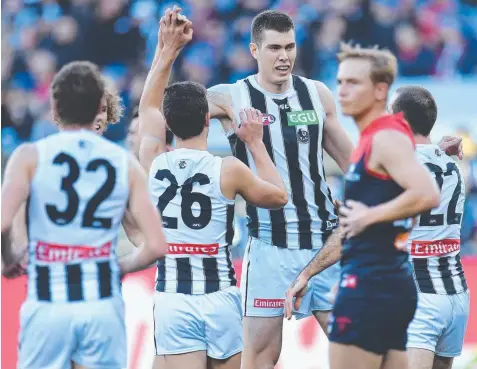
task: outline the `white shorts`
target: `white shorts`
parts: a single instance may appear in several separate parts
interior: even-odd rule
[[[220,360],[228,358],[243,350],[242,333],[242,319],[240,290],[236,287],[230,287],[214,293],[195,295],[191,295],[176,293],[154,292],[154,315],[155,345],[156,355],[167,355],[180,354],[204,350],[209,357]]]
[[[121,297],[96,301],[68,303],[61,303],[41,302],[33,300],[26,300],[23,304],[20,311],[20,326],[19,360],[18,369],[71,369],[71,361],[91,369],[120,369],[127,366],[127,346],[124,307]]]
[[[258,239],[250,237],[244,256],[241,283],[241,287],[244,316],[259,317],[274,317],[283,315],[284,311],[283,307],[286,291],[297,276],[316,254],[319,250],[303,250],[280,248]],[[310,281],[300,309],[293,312],[297,319],[303,318],[311,315],[313,311],[332,311],[332,305],[329,301],[329,294],[334,284],[339,281],[340,273],[340,267],[338,263],[314,277]]]
[[[407,347],[425,349],[435,352],[435,354],[444,357],[458,357],[461,353],[469,315],[470,297],[469,291],[453,295],[443,295],[418,293],[418,306],[414,318],[410,324],[408,330],[408,340]]]

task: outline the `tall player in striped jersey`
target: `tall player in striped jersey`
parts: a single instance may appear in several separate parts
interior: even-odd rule
[[[417,157],[433,174],[441,191],[441,200],[439,206],[431,211],[421,214],[410,236],[408,246],[411,257],[415,280],[418,291],[418,306],[415,316],[408,329],[408,355],[411,369],[451,369],[454,358],[461,354],[469,313],[469,294],[460,256],[460,232],[465,196],[465,189],[460,170],[455,161],[431,141],[429,137],[437,117],[437,106],[430,92],[419,86],[406,86],[398,89],[391,99],[390,107],[393,113],[403,112],[413,131],[416,144]]]
[[[2,215],[1,226],[2,238],[10,233],[14,216],[23,203],[27,202],[27,217],[29,262],[27,267],[28,277],[28,293],[20,314],[21,325],[19,359],[19,368],[103,368],[120,369],[126,366],[127,343],[120,280],[121,275],[145,268],[164,254],[165,246],[160,217],[147,195],[147,184],[144,172],[137,161],[123,149],[95,134],[95,120],[104,92],[104,84],[96,66],[87,62],[75,62],[64,66],[55,77],[52,86],[52,110],[60,123],[61,132],[34,143],[23,145],[16,150],[7,164],[2,192]],[[116,246],[120,223],[128,203],[134,218],[146,242],[135,252],[120,260],[116,256]],[[2,243],[2,254],[9,254],[11,245]],[[13,266],[17,260],[8,260]]]
[[[162,153],[153,160],[149,176],[149,189],[153,200],[161,211],[169,252],[158,264],[154,311],[156,360],[155,369],[194,368],[202,369],[211,368],[236,369],[240,367],[242,344],[242,319],[240,291],[237,287],[230,251],[233,235],[234,199],[238,193],[255,206],[276,209],[284,206],[288,200],[285,186],[272,162],[262,141],[263,127],[261,114],[254,109],[247,109],[240,113],[241,125],[236,134],[247,146],[256,164],[258,176],[233,156],[223,159],[207,153],[207,139],[209,123],[208,106],[205,87],[192,82],[184,82],[171,85],[163,93],[172,65],[180,50],[193,37],[190,24],[178,15],[180,8],[172,10],[168,10],[161,21],[158,56],[150,71],[140,103],[139,120],[143,132],[160,128],[153,136],[160,137],[156,141]],[[176,138],[176,148],[166,153],[164,142],[166,123]],[[161,113],[162,104],[165,122]]]
[[[284,209],[271,211],[255,208],[252,203],[247,205],[248,225],[250,238],[244,259],[241,285],[244,309],[244,368],[274,368],[281,351],[284,298],[286,289],[296,276],[322,246],[337,226],[337,220],[329,188],[326,183],[323,165],[323,150],[327,151],[344,172],[352,149],[352,144],[337,120],[335,104],[330,90],[322,83],[291,74],[296,57],[296,43],[294,25],[290,17],[284,13],[276,11],[265,11],[256,16],[252,25],[250,50],[258,65],[258,74],[250,76],[233,84],[215,86],[209,90],[208,96],[211,116],[220,118],[226,116],[236,120],[241,109],[251,106],[261,111],[264,118],[264,144],[287,187],[289,201]],[[328,313],[332,307],[325,297],[339,276],[339,266],[336,265],[314,279],[298,317],[307,316],[313,312],[324,329]],[[232,147],[233,154],[254,171],[256,164],[242,141],[234,133],[231,127],[224,125]]]

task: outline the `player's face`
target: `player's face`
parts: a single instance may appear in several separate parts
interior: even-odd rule
[[[128,134],[126,138],[126,142],[128,149],[132,152],[137,156],[138,156],[139,146],[138,123],[138,118],[134,118],[131,122],[128,130]]]
[[[101,101],[100,110],[99,114],[97,115],[95,119],[94,128],[97,133],[101,135],[103,134],[106,128],[107,124],[107,102],[105,98],[104,97]]]
[[[272,30],[264,30],[262,36],[262,41],[259,48],[256,44],[251,44],[251,51],[253,56],[257,59],[259,72],[268,82],[275,84],[282,84],[288,80],[292,71],[296,57],[296,43],[294,30],[282,33]]]
[[[342,112],[345,116],[357,117],[367,112],[373,105],[376,101],[375,90],[375,86],[371,79],[371,62],[361,59],[347,59],[340,63],[338,71],[338,97]]]

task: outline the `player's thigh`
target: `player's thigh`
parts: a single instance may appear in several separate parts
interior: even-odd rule
[[[73,328],[74,314],[66,304],[57,304],[26,300],[23,304],[20,311],[19,361],[19,368],[26,369],[35,369],[47,367],[52,367],[60,369],[69,369],[71,366],[71,355],[77,344]]]
[[[414,316],[408,328],[407,345],[407,349],[424,349],[435,353],[437,344],[450,319],[452,319],[452,307],[447,296],[443,295],[418,293],[418,305]]]
[[[205,341],[208,357],[219,360],[225,360],[243,351],[242,326],[241,296],[240,291],[235,285],[216,292],[203,295],[201,300],[202,302],[202,311],[205,335]]]
[[[223,360],[219,360],[208,357],[207,365],[207,369],[240,369],[241,363],[241,353],[238,353],[228,358]]]
[[[432,369],[434,358],[434,352],[427,349],[412,348],[408,348],[407,351],[409,369]]]
[[[155,292],[153,297],[154,303],[153,311],[154,321],[154,334],[155,354],[158,356],[167,356],[190,353],[207,350],[202,304],[203,304],[204,295],[189,295],[177,293],[173,293]]]
[[[243,363],[249,363],[258,367],[266,367],[275,364],[279,359],[282,343],[283,316],[278,317],[244,317],[243,322],[243,327],[244,349],[242,357]],[[243,367],[247,368],[248,364]]]
[[[442,357],[438,355],[435,355],[433,364],[432,369],[451,369],[453,364],[453,357]]]
[[[382,366],[381,364],[381,369],[408,369],[408,359],[405,351],[389,350],[385,356],[384,355]]]
[[[73,362],[84,367],[94,369],[113,369],[127,367],[127,342],[125,320],[125,307],[122,298],[112,298],[91,302],[85,303],[80,311],[76,311],[75,324],[75,334],[77,338],[78,344],[71,358]]]
[[[470,303],[470,299],[468,291],[462,293],[444,296],[448,301],[450,308],[448,312],[447,323],[437,343],[435,352],[439,357],[448,358],[457,357],[461,355],[464,342],[464,339],[469,317]]]
[[[153,369],[207,369],[207,358],[205,349],[200,351],[190,352],[189,353],[172,355],[162,355],[156,356],[154,360]]]
[[[314,311],[313,314],[315,318],[318,322],[325,333],[327,336],[328,334],[328,328],[329,318],[331,311]]]
[[[277,247],[258,239],[251,237],[249,240],[244,257],[241,284],[241,289],[243,308],[243,315],[247,317],[276,317],[283,316],[284,310],[285,293],[288,288],[302,269],[309,263],[316,251],[312,250],[296,250]],[[293,313],[298,313],[302,316],[310,316],[312,310],[311,305],[313,292],[310,288],[303,301],[299,311]]]
[[[330,369],[380,369],[383,359],[383,357],[379,355],[362,349],[353,345],[345,345],[333,342],[330,342],[329,350],[330,354]]]

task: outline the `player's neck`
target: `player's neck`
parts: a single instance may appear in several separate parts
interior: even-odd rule
[[[176,137],[176,149],[187,149],[196,150],[207,151],[207,139],[205,138],[201,135],[202,136],[199,136],[184,140],[182,140]]]
[[[362,115],[355,117],[355,120],[359,130],[361,132],[363,131],[377,119],[382,116],[387,115],[388,113],[385,108],[385,107],[378,105],[373,106],[370,110],[364,112]]]
[[[256,80],[259,86],[263,88],[265,90],[270,93],[276,94],[280,94],[284,93],[289,89],[290,85],[290,79],[287,79],[287,81],[281,84],[276,84],[266,81],[260,73],[259,72],[256,76]]]
[[[92,124],[90,125],[71,124],[63,125],[60,124],[59,127],[60,131],[72,131],[87,130],[94,131],[94,128]]]
[[[415,135],[414,138],[416,144],[425,145],[431,145],[432,143],[432,142],[429,136]]]

